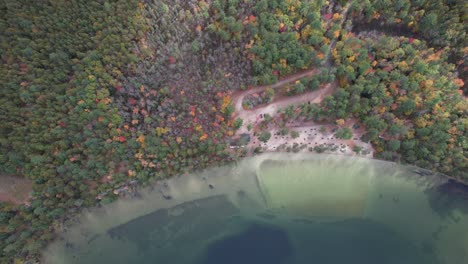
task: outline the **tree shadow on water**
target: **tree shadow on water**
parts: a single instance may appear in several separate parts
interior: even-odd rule
[[[451,217],[456,222],[458,222],[457,218],[453,218],[452,214],[456,208],[465,214],[468,214],[468,186],[459,183],[452,180],[450,180],[445,183],[434,187],[427,190],[425,192],[428,197],[429,202],[432,209],[436,212],[442,217]]]
[[[240,234],[233,235],[215,242],[208,247],[202,264],[217,264],[221,263],[228,264],[240,263],[247,264],[257,264],[261,263],[276,264],[286,263],[286,260],[293,255],[292,247],[285,232],[279,229],[269,226],[254,224]]]

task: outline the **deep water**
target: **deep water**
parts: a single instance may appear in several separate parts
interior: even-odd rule
[[[44,262],[49,263],[160,263],[229,264],[233,263],[300,264],[312,263],[385,264],[440,264],[463,263],[468,257],[468,201],[464,187],[427,173],[421,173],[420,169],[378,161],[322,155],[295,156],[285,155],[266,155],[248,159],[236,165],[208,170],[197,174],[181,176],[154,187],[152,191],[145,192],[142,199],[119,202],[108,207],[97,209],[82,216],[80,223],[72,226],[44,252]],[[166,200],[168,194],[174,199]]]

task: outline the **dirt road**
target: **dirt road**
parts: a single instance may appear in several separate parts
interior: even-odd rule
[[[243,120],[243,124],[239,130],[237,130],[237,134],[240,134],[248,132],[247,127],[248,123],[254,125],[260,121],[260,114],[266,114],[273,116],[281,109],[285,108],[290,105],[296,105],[304,103],[319,103],[327,96],[332,94],[337,89],[337,83],[333,82],[323,86],[317,90],[293,96],[283,96],[275,100],[270,104],[251,109],[246,110],[242,108],[242,101],[245,96],[251,93],[246,93],[255,89],[258,92],[271,86],[258,87],[245,92],[241,95],[235,98],[233,102],[235,106],[235,114],[236,118],[240,118]],[[292,78],[288,78],[274,87],[278,88],[303,77],[294,76]],[[307,73],[311,73],[315,71],[310,71]]]
[[[327,57],[323,62],[321,68],[315,68],[291,75],[279,81],[275,84],[271,85],[258,86],[247,90],[234,93],[232,97],[232,101],[235,108],[235,116],[243,120],[243,124],[241,128],[237,130],[237,134],[247,133],[247,124],[253,124],[259,121],[260,114],[268,114],[271,116],[275,115],[279,109],[284,108],[292,104],[299,104],[308,102],[313,103],[320,103],[323,99],[325,97],[332,94],[337,89],[337,83],[335,82],[327,84],[323,87],[317,90],[294,96],[283,96],[275,100],[271,103],[267,105],[248,110],[243,109],[242,104],[245,96],[252,94],[261,92],[268,88],[276,89],[284,86],[285,85],[306,77],[310,77],[320,73],[322,69],[331,67],[331,60],[330,56],[331,50],[336,44],[336,40],[335,38],[329,46],[326,56]],[[346,21],[347,13],[352,3],[347,3],[342,12],[343,19],[340,22],[340,29],[343,25],[344,21]]]
[[[243,91],[238,92],[233,94],[232,99],[233,104],[235,107],[236,112],[241,112],[242,108],[242,103],[245,96],[252,94],[261,92],[268,88],[276,89],[290,83],[294,82],[303,78],[312,76],[318,74],[320,71],[316,68],[297,73],[280,80],[276,83],[271,85],[267,85],[259,86]]]

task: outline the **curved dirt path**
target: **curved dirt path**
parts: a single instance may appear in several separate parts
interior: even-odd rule
[[[254,87],[247,90],[236,93],[233,94],[232,99],[233,104],[236,112],[247,111],[242,108],[242,103],[245,96],[252,94],[261,92],[268,88],[276,89],[285,85],[296,81],[303,78],[312,76],[321,72],[316,68],[312,69],[301,72],[288,76],[274,84],[270,85],[266,85]]]
[[[285,108],[290,105],[296,105],[304,103],[319,103],[327,96],[332,94],[337,88],[337,82],[333,82],[327,84],[316,90],[293,96],[283,96],[275,100],[269,104],[252,109],[246,110],[242,108],[242,100],[246,94],[242,96],[237,97],[235,102],[235,117],[243,119],[243,124],[236,132],[236,134],[248,133],[247,126],[249,124],[256,125],[260,120],[261,122],[260,114],[267,114],[273,116],[277,114],[278,110]],[[274,88],[280,87],[288,83],[292,80],[298,80],[293,78],[292,79],[288,78],[289,82],[284,82],[280,85],[279,85]],[[256,90],[260,91],[267,88],[261,87],[257,87]]]
[[[291,75],[271,85],[258,86],[247,90],[234,93],[232,97],[232,101],[235,108],[235,116],[239,118],[243,119],[243,124],[240,129],[237,130],[236,134],[247,133],[247,124],[254,124],[260,118],[260,114],[268,114],[272,116],[277,113],[278,110],[292,104],[299,104],[307,102],[314,103],[320,103],[324,97],[332,94],[336,90],[337,86],[336,81],[332,83],[327,84],[319,89],[314,91],[294,96],[283,96],[267,105],[248,110],[243,109],[242,104],[245,96],[252,94],[261,92],[268,88],[276,89],[293,82],[306,77],[310,77],[320,73],[320,69],[314,68]],[[323,62],[321,68],[329,68],[331,65],[331,51],[334,47],[336,43],[336,39],[334,39],[328,48],[326,56],[327,57]],[[344,7],[342,13],[342,19],[339,24],[341,29],[346,20],[347,14],[352,2],[348,2]]]

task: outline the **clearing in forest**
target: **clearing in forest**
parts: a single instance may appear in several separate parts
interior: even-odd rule
[[[32,181],[23,177],[16,176],[0,175],[0,202],[9,202],[17,204],[25,203],[29,198],[29,196],[32,190]]]

